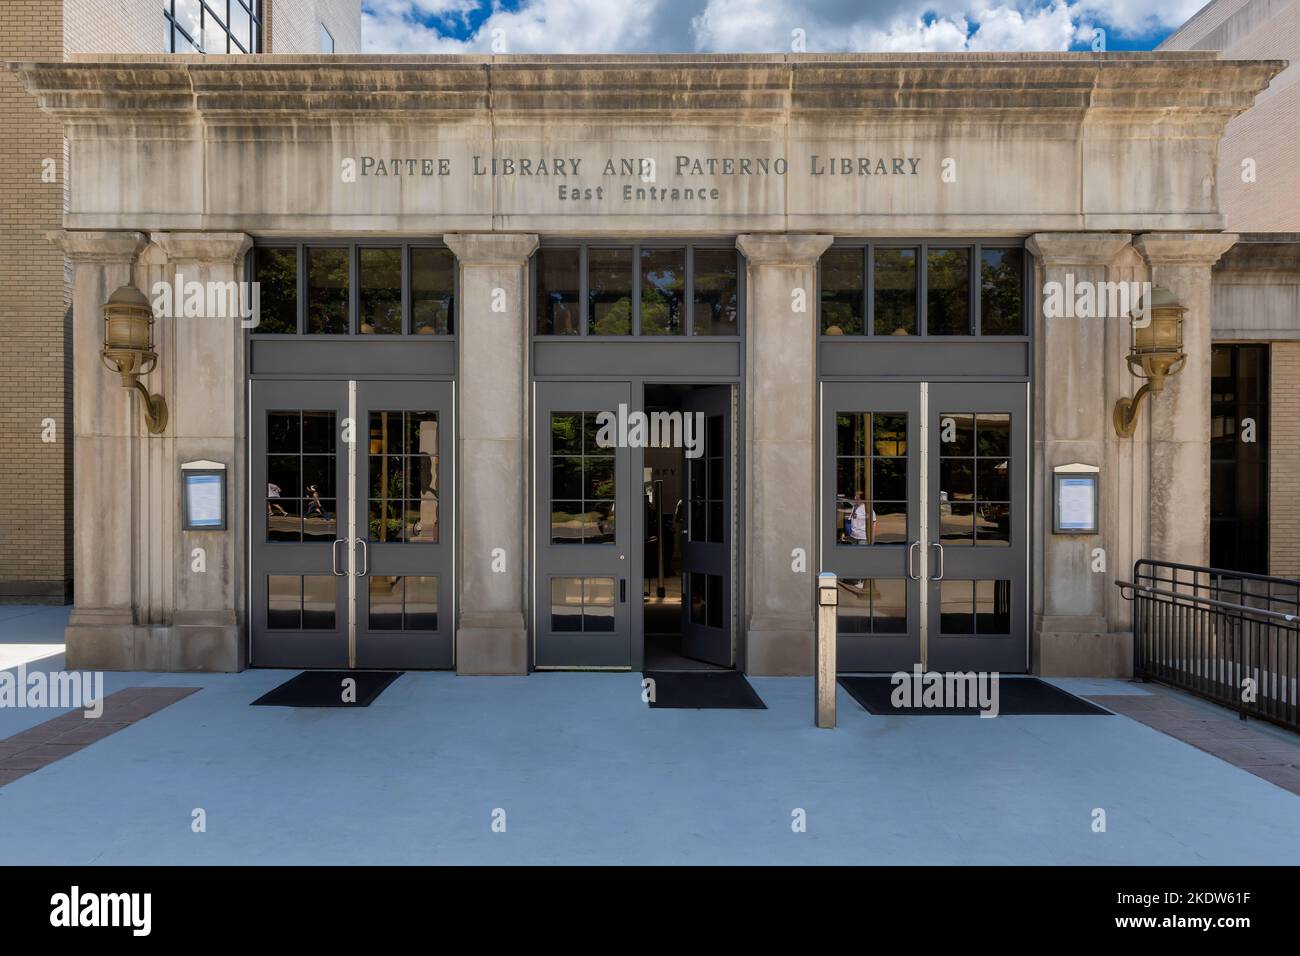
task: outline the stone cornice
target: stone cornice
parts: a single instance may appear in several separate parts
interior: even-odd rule
[[[1284,61],[1226,61],[1209,52],[1174,53],[1036,54],[656,55],[562,56],[392,55],[308,56],[289,55],[156,57],[124,54],[73,58],[68,62],[15,62],[9,64],[46,110],[70,120],[80,117],[127,121],[145,116],[275,124],[291,113],[294,120],[390,111],[458,116],[477,121],[484,110],[506,114],[549,112],[563,115],[726,114],[736,119],[823,114],[916,117],[977,110],[983,119],[1010,114],[1029,124],[1089,117],[1101,123],[1177,117],[1187,122],[1212,116],[1222,122],[1251,105],[1256,94],[1286,65]]]

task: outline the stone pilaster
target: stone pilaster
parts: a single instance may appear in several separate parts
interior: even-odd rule
[[[176,232],[152,234],[153,247],[144,254],[138,273],[142,289],[153,299],[153,285],[162,281],[182,288],[196,282],[206,291],[202,317],[182,315],[181,302],[173,302],[172,315],[158,315],[159,370],[169,402],[170,420],[166,435],[149,445],[155,454],[142,458],[138,477],[140,574],[136,584],[138,612],[148,626],[149,669],[184,671],[236,671],[246,666],[247,481],[245,353],[242,317],[238,315],[246,255],[253,241],[239,232]],[[181,513],[180,464],[198,459],[224,463],[227,470],[227,531],[184,531]],[[194,571],[194,551],[202,548],[206,570]]]
[[[1234,234],[1206,233],[1148,233],[1137,238],[1135,245],[1150,265],[1152,285],[1167,287],[1186,310],[1183,325],[1183,343],[1187,359],[1180,372],[1167,380],[1163,391],[1145,401],[1141,413],[1150,420],[1150,484],[1147,495],[1150,511],[1148,558],[1198,565],[1209,564],[1211,357],[1211,268],[1238,239]],[[1141,384],[1134,378],[1134,391]]]
[[[71,259],[74,269],[72,350],[73,358],[73,552],[74,604],[66,634],[66,661],[69,668],[122,669],[130,667],[135,621],[133,598],[133,530],[136,517],[128,480],[133,471],[135,437],[140,430],[138,400],[102,362],[103,328],[102,307],[114,290],[132,281],[132,267],[146,240],[139,232],[84,232],[56,231],[48,236]]]
[[[746,433],[747,491],[743,521],[748,542],[746,573],[746,671],[752,674],[811,674],[813,666],[816,556],[816,433],[817,261],[833,239],[828,235],[751,234],[738,236],[737,246],[747,259]],[[803,551],[804,571],[793,570],[795,548]]]
[[[527,492],[528,261],[539,241],[536,235],[500,234],[450,234],[444,238],[459,262],[461,307],[457,325],[458,365],[458,535],[460,540],[459,613],[456,635],[456,667],[460,674],[522,674],[528,671],[528,640],[523,611],[527,564],[526,504]],[[504,551],[505,571],[493,571],[493,551]]]
[[[1097,548],[1107,553],[1116,539],[1116,517],[1108,503],[1119,476],[1108,467],[1107,442],[1111,417],[1106,388],[1108,351],[1121,339],[1125,320],[1120,316],[1077,317],[1072,304],[1068,315],[1046,315],[1045,294],[1056,283],[1061,296],[1075,302],[1075,291],[1091,284],[1094,294],[1101,290],[1101,283],[1119,281],[1115,261],[1129,245],[1131,236],[1117,233],[1042,233],[1031,236],[1026,246],[1036,259],[1034,308],[1035,358],[1032,536],[1035,586],[1031,665],[1038,674],[1105,674],[1126,667],[1126,650],[1108,637],[1107,595],[1111,574],[1094,571]],[[1078,462],[1100,468],[1099,535],[1053,535],[1052,478],[1054,467]],[[1104,293],[1092,301],[1105,302]]]

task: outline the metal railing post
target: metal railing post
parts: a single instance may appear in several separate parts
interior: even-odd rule
[[[836,573],[823,572],[818,575],[818,622],[816,644],[815,701],[815,725],[820,728],[834,728],[836,724],[836,654],[837,624],[836,615],[838,596]]]

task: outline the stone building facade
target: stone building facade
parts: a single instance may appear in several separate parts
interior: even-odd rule
[[[1232,248],[1215,184],[1219,138],[1285,64],[1187,52],[1110,54],[338,57],[334,59],[112,56],[14,64],[23,85],[64,127],[76,171],[57,244],[72,261],[76,598],[66,648],[73,667],[231,671],[246,666],[445,667],[480,675],[567,667],[634,669],[673,655],[762,675],[810,672],[817,571],[840,574],[841,661],[863,670],[925,666],[1050,674],[1123,674],[1131,659],[1128,610],[1113,584],[1140,556],[1205,565],[1210,555],[1212,341],[1219,319],[1213,268]],[[1128,371],[1132,309],[1051,311],[1053,289],[1118,290],[1121,282],[1163,288],[1183,311],[1184,365],[1141,409],[1132,437],[1117,435],[1111,410],[1142,383]],[[154,299],[156,367],[141,381],[169,407],[166,428],[150,433],[139,397],[102,364],[102,307],[124,285]],[[189,469],[224,473],[222,526],[196,525]],[[203,303],[203,289],[258,282],[257,327]],[[675,437],[658,442],[637,431],[636,414],[678,416]],[[1059,499],[1056,477],[1095,475],[1095,498]]]

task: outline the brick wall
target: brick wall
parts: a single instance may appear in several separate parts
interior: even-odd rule
[[[1300,474],[1300,342],[1275,342],[1271,348],[1270,390],[1270,492],[1269,496],[1270,552],[1270,574],[1300,579],[1300,497],[1296,493],[1296,476]]]
[[[64,14],[64,53],[156,53],[164,51],[162,0],[63,0]],[[47,6],[58,6],[57,0],[50,0]]]
[[[269,45],[266,52],[279,53],[321,53],[320,24],[324,24],[335,40],[335,53],[361,53],[360,0],[263,0],[269,24]]]
[[[5,340],[0,352],[0,601],[27,599],[63,600],[70,571],[70,523],[64,518],[71,504],[67,478],[70,473],[71,406],[67,378],[69,359],[65,347],[70,299],[62,253],[45,239],[45,232],[60,226],[64,202],[64,145],[60,123],[41,113],[12,73],[0,69],[0,128],[5,129],[3,157],[0,161],[0,325]],[[43,0],[8,0],[0,9],[0,62],[21,58],[63,59],[64,45],[61,5]],[[42,442],[42,420],[54,418],[56,441]],[[42,181],[45,160],[53,161],[54,182]]]

